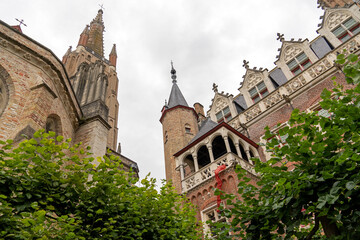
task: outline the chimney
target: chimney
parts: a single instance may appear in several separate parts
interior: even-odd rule
[[[203,121],[204,119],[205,121],[205,116],[203,104],[202,106],[200,103],[196,103],[192,106],[194,106],[195,111],[197,114],[199,118],[198,119],[199,122]]]

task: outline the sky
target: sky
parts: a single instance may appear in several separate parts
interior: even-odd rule
[[[69,46],[76,47],[82,30],[96,15],[101,3],[104,8],[103,20],[105,25],[104,41],[105,55],[107,59],[114,42],[117,46],[117,69],[119,81],[118,99],[119,103],[119,139],[122,147],[122,154],[138,163],[141,179],[150,173],[153,178],[165,179],[165,169],[163,148],[162,127],[159,121],[164,103],[169,97],[172,84],[170,72],[172,59],[177,73],[178,85],[190,107],[196,102],[201,103],[207,111],[214,95],[212,88],[213,83],[217,84],[219,90],[236,96],[245,72],[243,60],[249,61],[249,67],[262,67],[270,70],[275,67],[274,62],[281,44],[277,39],[277,32],[284,34],[285,40],[302,38],[315,39],[323,10],[317,7],[317,0],[175,0],[104,0],[100,1],[90,0],[0,0],[0,19],[10,25],[17,25],[15,18],[23,19],[27,26],[22,27],[23,33],[50,49],[61,59]]]

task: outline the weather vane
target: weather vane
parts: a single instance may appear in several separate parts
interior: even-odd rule
[[[27,25],[25,24],[23,19],[20,20],[16,18],[14,19],[19,22],[19,26],[23,25],[27,27]]]
[[[104,9],[103,4],[99,4],[99,5],[101,9],[101,10],[105,10],[105,7]]]

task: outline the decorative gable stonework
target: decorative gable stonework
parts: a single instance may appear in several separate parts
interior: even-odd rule
[[[246,80],[247,84],[247,89],[249,90],[253,87],[259,83],[264,80],[264,77],[262,73],[256,72],[252,72],[254,73],[247,74],[247,76],[245,78],[244,83]]]
[[[345,20],[350,17],[350,15],[348,11],[337,11],[329,13],[326,19],[325,25],[328,29],[332,30]]]
[[[301,46],[301,44],[295,44],[285,43],[283,47],[282,54],[280,58],[281,59],[282,59],[286,62],[290,61],[292,59],[301,53],[303,50]]]
[[[256,68],[251,69],[247,68],[242,85],[239,89],[240,92],[244,97],[247,106],[250,106],[254,104],[254,102],[250,93],[252,89],[256,89],[257,94],[255,95],[261,95],[257,86],[261,83],[264,88],[262,89],[266,89],[269,93],[275,90],[274,86],[271,81],[269,77],[269,74],[267,69],[263,69],[261,68],[257,70]],[[263,97],[262,95],[261,98]]]
[[[342,44],[342,40],[341,42],[334,34],[333,31],[343,23],[349,19],[353,18],[356,22],[360,22],[359,16],[358,11],[359,13],[359,8],[354,4],[350,6],[346,6],[342,8],[329,8],[325,9],[324,15],[321,17],[323,20],[321,24],[319,24],[320,28],[317,31],[320,35],[325,37],[331,44],[335,48]]]
[[[231,115],[232,116],[238,115],[237,114],[236,110],[233,104],[233,96],[234,95],[215,92],[215,95],[213,99],[212,103],[209,107],[207,114],[211,119],[212,121],[217,122],[218,120],[216,116],[216,114],[220,112],[226,108],[226,107],[230,107],[229,108]]]
[[[307,39],[301,41],[301,39],[294,41],[293,39],[289,41],[286,41],[282,39],[282,45],[280,49],[280,52],[278,60],[275,63],[278,67],[282,69],[283,72],[287,79],[291,79],[295,76],[291,69],[289,68],[288,64],[293,61],[294,61],[294,59],[299,57],[299,55],[303,55],[304,56],[309,60],[310,64],[315,62],[319,59],[318,58],[312,50],[311,51],[309,40]],[[300,65],[300,64],[297,60],[297,64]]]

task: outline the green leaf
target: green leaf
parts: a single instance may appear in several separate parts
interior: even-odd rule
[[[351,190],[355,188],[356,186],[356,184],[352,181],[350,181],[346,183],[346,188],[349,190]]]

